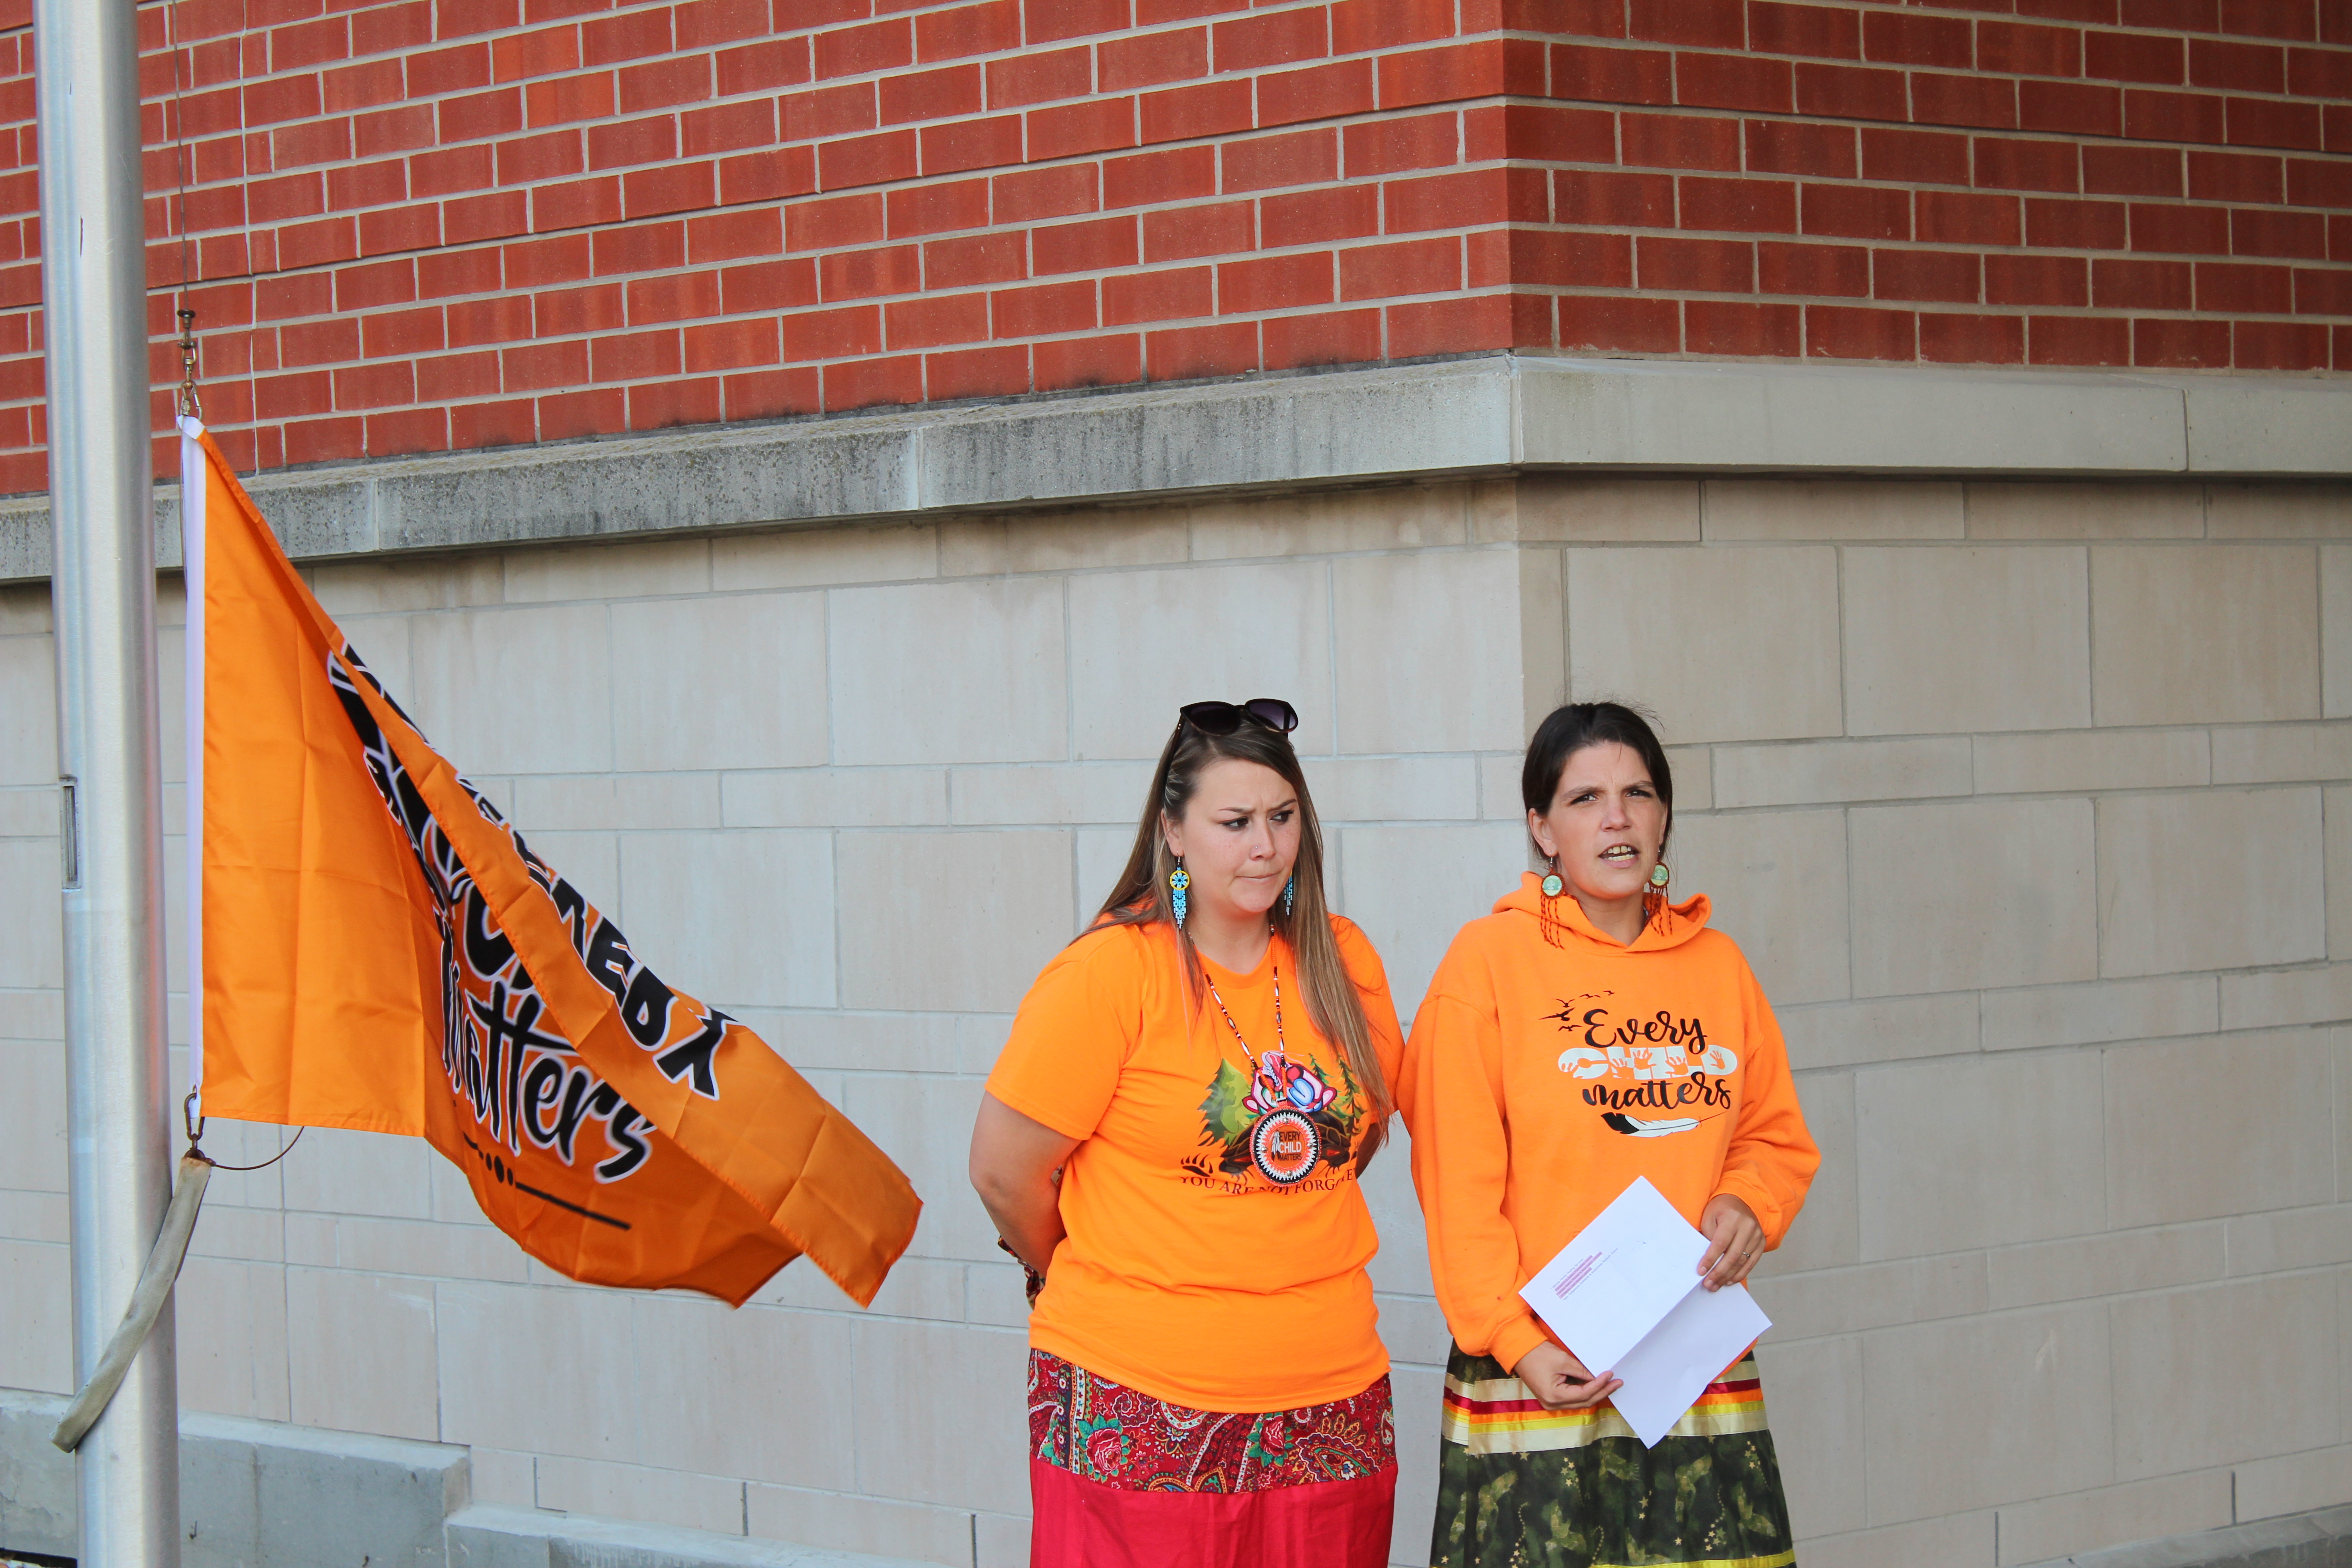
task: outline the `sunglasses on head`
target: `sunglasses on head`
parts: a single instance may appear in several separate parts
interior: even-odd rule
[[[1298,725],[1298,712],[1287,702],[1278,699],[1257,698],[1240,704],[1219,701],[1203,701],[1186,704],[1180,709],[1180,724],[1186,723],[1205,733],[1221,735],[1234,733],[1245,720],[1286,735]]]

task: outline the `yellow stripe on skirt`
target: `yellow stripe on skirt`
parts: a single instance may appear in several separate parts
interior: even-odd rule
[[[1479,1454],[1541,1451],[1580,1447],[1608,1437],[1635,1437],[1634,1432],[1612,1405],[1583,1411],[1546,1411],[1517,1376],[1474,1380],[1447,1376],[1441,1419],[1441,1439]],[[1705,1391],[1692,1407],[1669,1431],[1667,1436],[1711,1437],[1765,1431],[1768,1426],[1758,1370],[1752,1355],[1744,1357]],[[1748,1568],[1748,1560],[1739,1560],[1734,1568]]]

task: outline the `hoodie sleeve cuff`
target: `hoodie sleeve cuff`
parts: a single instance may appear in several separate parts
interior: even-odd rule
[[[1512,1372],[1527,1353],[1549,1338],[1532,1315],[1523,1314],[1503,1325],[1494,1335],[1487,1353],[1499,1363],[1507,1373]]]
[[[1783,1211],[1762,1184],[1745,1172],[1732,1171],[1724,1173],[1717,1195],[1731,1195],[1738,1198],[1751,1209],[1764,1230],[1767,1250],[1777,1248],[1783,1237],[1786,1222]]]

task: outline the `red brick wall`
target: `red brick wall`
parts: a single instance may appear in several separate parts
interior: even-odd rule
[[[185,258],[205,342],[207,410],[240,463],[263,467],[922,401],[1521,347],[1572,353],[2352,372],[2352,0],[2022,0],[1971,6],[1704,0],[726,0],[656,5],[572,0],[173,0],[144,6],[157,382],[173,379],[170,312]],[[41,488],[38,278],[27,0],[0,2],[0,493]]]

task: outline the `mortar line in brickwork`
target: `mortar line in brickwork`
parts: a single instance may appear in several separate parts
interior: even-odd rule
[[[1690,240],[1742,245],[1760,244],[1921,255],[1949,254],[1999,259],[2007,258],[2082,261],[2109,259],[2149,265],[2198,265],[2326,273],[2342,266],[2322,258],[2258,255],[2215,256],[2183,252],[2154,252],[1979,242],[1947,238],[1871,238],[1836,234],[1657,228],[1535,223],[1498,217],[1471,222],[1475,228],[1621,236],[1635,241]],[[1368,234],[1255,247],[1249,250],[1163,257],[1153,260],[1118,261],[1089,268],[1049,271],[1001,280],[1004,284],[1034,283],[1049,279],[1131,276],[1190,265],[1200,266],[1247,257],[1309,254],[1333,247],[1344,253],[1445,237],[1442,231],[1415,231],[1392,234]],[[347,273],[359,268],[399,265],[449,252],[421,250],[365,258],[356,263],[324,263],[287,272],[247,275],[257,281],[266,278]],[[747,262],[746,257],[725,257],[702,263],[604,274],[607,278],[654,281],[726,270]],[[999,232],[974,227],[911,237],[897,243],[908,249]],[[845,304],[855,300],[914,298],[961,286],[935,284],[835,299]],[[793,253],[814,261],[878,248],[855,243]],[[2284,305],[2275,310],[2238,310],[2239,314],[2288,316],[2314,313]],[[508,290],[484,289],[439,297],[445,300],[493,298]],[[2190,310],[2190,306],[2110,305],[2080,308]],[[1578,287],[1572,283],[1542,285],[1521,279],[1517,286]],[[1927,303],[1971,303],[1977,301],[1929,299]],[[235,283],[236,278],[204,279],[208,283]],[[1305,187],[1297,194],[1307,194],[1319,187]],[[2025,300],[1993,303],[2035,303]],[[1772,289],[1768,292],[1793,294],[1797,291]],[[476,253],[506,247],[480,247]]]
[[[875,85],[904,77],[909,73],[904,70],[893,70],[885,68],[856,77],[826,79],[833,88],[860,85]],[[2312,95],[2296,93],[2293,83],[2283,81],[2278,89],[2257,94],[2241,86],[2237,90],[2237,96],[2250,99],[2254,97],[2292,99]],[[1413,52],[1398,50],[1392,47],[1376,47],[1336,58],[1332,63],[1344,63],[1348,59],[1362,58],[1368,60],[1394,57],[1400,54]],[[1099,89],[1083,94],[1075,92],[1064,95],[1062,99],[1051,99],[999,107],[1024,110],[1033,110],[1042,103],[1083,99],[1089,96],[1099,96]],[[1997,74],[1976,69],[1970,73],[1988,79],[2015,80],[2029,79],[2021,74]],[[962,57],[976,68],[986,62],[1018,57],[983,55]],[[1262,79],[1266,71],[1262,68],[1251,68],[1248,73],[1252,79]],[[1475,35],[1477,39],[1492,38],[1500,42],[1504,36],[1499,34]],[[1190,79],[1216,80],[1214,72]],[[1602,47],[1595,41],[1588,41],[1575,47]],[[2030,79],[2071,80],[2081,79],[2074,78],[2036,79]],[[524,78],[509,79],[519,85],[530,79]],[[2319,45],[2315,52],[2334,52]],[[454,92],[436,95],[445,98],[458,96]],[[717,59],[718,50],[709,52],[709,58]],[[1162,29],[1163,34],[1184,30],[1181,29]],[[1797,56],[1771,57],[1793,60]],[[919,121],[893,121],[911,125]],[[1138,90],[1136,100],[1139,105],[1142,94]],[[1235,73],[1231,79],[1239,79],[1241,73]],[[673,50],[669,54],[674,57],[682,51]],[[1534,37],[1525,41],[1538,42]],[[1688,107],[1701,108],[1707,107],[1693,105]],[[1455,37],[1464,37],[1457,31]],[[1690,54],[1685,49],[1680,54]],[[1635,46],[1623,46],[1631,49]],[[2191,85],[2184,82],[2183,87]],[[436,96],[428,94],[426,98]]]
[[[1664,115],[1674,115],[1678,112],[1686,115],[1715,115],[1718,118],[1725,113],[1759,113],[1780,120],[1840,120],[1832,115],[1807,115],[1803,113],[1794,113],[1790,110],[1726,110],[1718,106],[1694,106],[1694,102],[1683,106],[1676,106],[1673,103],[1658,103],[1654,106],[1643,106],[1640,103],[1601,101],[1601,99],[1588,99],[1587,103],[1597,108],[1623,108],[1627,110],[1637,110],[1641,113],[1660,113]],[[2065,132],[2035,132],[2028,127],[1955,127],[1955,130],[1975,130],[1982,134],[2008,134],[2011,136],[2050,136],[2053,134],[2065,134]],[[794,146],[829,146],[853,137],[851,136],[833,136],[833,139],[787,139]],[[736,103],[751,103],[772,94],[737,94],[733,99],[719,99],[719,107],[730,101]],[[1345,115],[1327,115],[1327,118],[1319,118],[1300,124],[1327,124],[1345,119]],[[2266,94],[2278,99],[2310,99],[2310,94],[2297,94],[2294,91],[2277,91],[2277,94]],[[666,115],[666,118],[682,118],[683,114],[695,112],[673,106],[673,115]],[[1482,101],[1486,99],[1507,99],[1516,94],[1482,94]],[[459,138],[457,143],[445,143],[445,146],[470,146],[470,141]],[[573,123],[583,127],[593,127],[596,121],[584,119]],[[1870,122],[1870,120],[1862,120],[1854,115],[1846,115],[1846,122]],[[495,140],[493,136],[478,136],[472,141],[481,141],[484,144]],[[1252,127],[1235,127],[1229,134],[1240,134]],[[617,115],[604,115],[601,122],[611,122]],[[1262,125],[1253,129],[1264,131],[1276,129]],[[1397,107],[1382,112],[1391,115],[1397,112]],[[424,101],[433,101],[433,97],[426,93]],[[952,120],[940,120],[944,124],[952,124]],[[1033,110],[1034,106],[1020,106],[1027,110]],[[617,163],[606,167],[625,167]],[[1517,94],[1518,99],[1527,99],[1527,94]],[[1080,97],[1074,101],[1085,101],[1085,97]],[[2251,97],[2251,94],[2239,94],[2239,97]],[[441,94],[446,100],[450,94]],[[1169,143],[1160,143],[1160,146],[1169,146]],[[882,80],[881,77],[874,80]],[[1250,80],[1258,80],[1257,77]],[[2095,134],[2095,131],[2087,134]],[[653,163],[661,163],[660,159]],[[1011,163],[1003,167],[1012,167]]]
[[[848,194],[919,188],[961,177],[970,184],[1018,173],[1073,168],[1103,162],[1132,162],[1160,153],[1308,139],[1321,132],[1339,133],[1339,153],[1349,131],[1393,125],[1395,113],[1370,112],[1353,117],[1335,116],[1275,127],[1244,128],[1223,134],[1171,138],[1056,157],[914,171],[898,177],[840,183],[787,195],[721,199],[641,216],[656,218],[782,202],[835,199]],[[1961,178],[1940,180],[1914,172],[1901,174],[1690,164],[1673,161],[1647,163],[1616,147],[1600,163],[1507,151],[1477,159],[1457,145],[1452,157],[1372,171],[1391,175],[1508,163],[1533,166],[1582,163],[1605,168],[1653,168],[1661,173],[1696,177],[1751,175],[1836,180],[1845,183],[2008,191],[2017,194],[2137,195],[2154,200],[2178,192],[2082,189],[2078,183],[2061,187],[1992,184]],[[1586,106],[1592,113],[1647,120],[1825,130],[1888,131],[1990,146],[2049,146],[2053,135],[2028,129],[1919,124],[1784,114],[1735,113],[1683,107],[1596,104]],[[2294,160],[2297,163],[2331,164],[2342,155],[2321,149],[2275,144],[2165,142],[2155,138],[2117,134],[2080,137],[2076,143],[2095,149],[2255,160]],[[629,170],[675,168],[679,159],[659,158],[599,164],[590,174],[617,179]],[[570,174],[558,178],[494,180],[490,187],[523,192],[577,182]],[[1537,102],[1483,99],[1469,110],[1559,107]],[[778,140],[767,146],[822,148],[834,142]],[[495,146],[489,143],[459,141],[443,144],[443,151]],[[199,183],[200,188],[218,188],[236,184],[234,178]],[[371,210],[367,204],[355,204],[334,210],[350,214]],[[2297,205],[2287,199],[2271,196],[2258,205]],[[2202,200],[2248,199],[2200,195]]]

